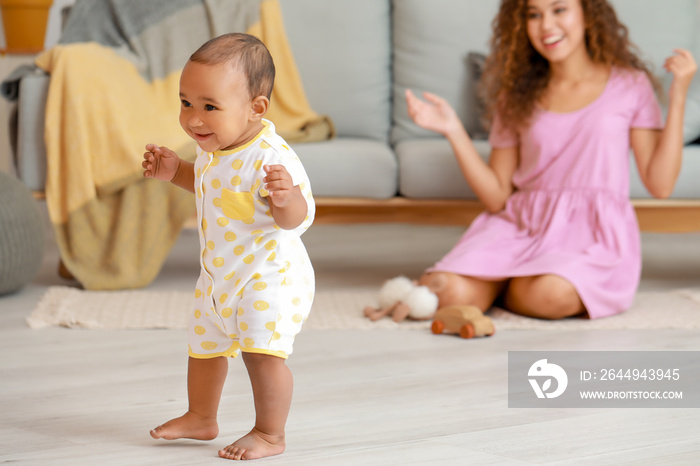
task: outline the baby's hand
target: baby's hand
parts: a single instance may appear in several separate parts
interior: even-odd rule
[[[143,176],[147,178],[153,178],[166,181],[171,181],[176,174],[179,166],[180,160],[177,154],[171,150],[163,146],[159,146],[149,143],[146,147],[147,152],[144,153],[144,160],[141,165],[144,169]]]
[[[278,164],[276,165],[264,165],[263,169],[265,170],[266,175],[264,179],[265,186],[264,187],[269,193],[269,200],[277,207],[284,207],[291,201],[294,187],[291,176],[283,165]]]
[[[674,49],[674,55],[665,60],[664,67],[668,72],[672,73],[674,78],[669,92],[671,96],[678,94],[681,98],[685,99],[689,87],[693,77],[697,69],[697,65],[692,55],[688,50],[680,49]]]

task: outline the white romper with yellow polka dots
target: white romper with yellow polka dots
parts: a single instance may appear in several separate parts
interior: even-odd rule
[[[286,358],[292,353],[293,340],[309,314],[314,294],[314,271],[300,236],[313,222],[315,207],[308,178],[300,161],[294,152],[275,131],[274,124],[263,119],[264,128],[252,141],[236,149],[209,153],[198,147],[195,165],[195,188],[201,252],[201,271],[195,291],[195,304],[189,327],[189,355],[196,358],[210,358],[220,356],[237,356],[239,351],[261,353]],[[294,185],[300,187],[308,205],[307,219],[295,230],[283,230],[275,224],[266,199],[268,193],[264,188],[264,165],[283,164],[290,174]]]

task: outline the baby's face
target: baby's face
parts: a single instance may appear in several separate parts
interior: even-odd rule
[[[257,134],[259,128],[250,121],[252,100],[249,94],[246,79],[243,72],[227,64],[209,65],[188,61],[183,70],[180,81],[180,93],[181,105],[179,121],[186,133],[195,140],[202,149],[208,152],[232,149],[245,143]]]

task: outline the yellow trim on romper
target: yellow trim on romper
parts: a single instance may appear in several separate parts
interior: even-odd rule
[[[241,352],[270,355],[284,359],[288,359],[289,355],[283,351],[278,351],[268,350],[253,348],[241,348]]]
[[[226,150],[217,150],[213,152],[213,156],[221,157],[231,155],[241,151],[249,147],[254,143],[260,139],[264,132],[268,130],[270,123],[266,120],[262,120],[263,128],[255,137],[248,142],[238,147],[232,149]]]
[[[218,357],[229,357],[236,358],[238,355],[238,351],[259,354],[263,354],[278,357],[284,359],[288,359],[289,356],[286,352],[252,348],[241,348],[238,342],[234,342],[229,349],[223,352],[202,354],[194,353],[191,348],[188,348],[188,355],[193,358],[198,359],[212,359]]]
[[[210,359],[218,357],[232,357],[234,358],[238,356],[238,352],[240,348],[240,344],[235,340],[230,347],[226,351],[215,353],[210,353],[202,354],[194,353],[189,344],[188,347],[188,355],[196,359]]]

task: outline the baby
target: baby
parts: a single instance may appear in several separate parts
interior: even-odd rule
[[[201,250],[200,259],[201,272],[194,292],[195,302],[189,325],[188,409],[185,414],[153,429],[150,433],[156,439],[188,438],[210,440],[218,436],[217,412],[228,367],[228,357],[236,357],[241,352],[252,386],[256,416],[251,432],[219,451],[219,457],[231,459],[253,459],[282,453],[285,448],[285,426],[291,403],[293,379],[285,360],[292,352],[293,340],[308,316],[314,295],[314,271],[300,237],[313,221],[315,207],[308,178],[300,161],[288,144],[276,134],[274,125],[263,118],[269,107],[275,72],[273,61],[266,47],[253,36],[237,33],[224,35],[208,41],[190,57],[183,70],[180,81],[180,125],[198,143],[197,158],[194,164],[181,160],[171,149],[151,144],[147,145],[143,165],[145,177],[168,181],[195,193]]]

